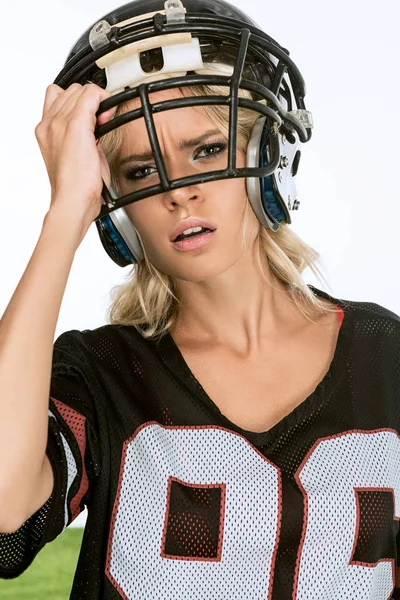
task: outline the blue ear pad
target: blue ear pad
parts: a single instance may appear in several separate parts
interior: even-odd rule
[[[247,178],[246,183],[247,191],[250,203],[258,219],[264,227],[277,231],[281,222],[285,219],[285,214],[281,202],[278,198],[273,184],[274,174],[263,177]],[[261,168],[269,165],[269,125],[266,117],[259,117],[255,123],[249,141],[247,151],[247,167]]]
[[[136,231],[129,217],[124,208],[119,208],[100,219],[96,221],[96,224],[102,245],[112,260],[122,267],[139,262],[144,256],[142,246]]]

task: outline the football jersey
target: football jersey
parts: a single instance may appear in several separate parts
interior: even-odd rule
[[[396,584],[399,547],[400,489],[400,317],[379,304],[338,299],[309,284],[311,292],[336,304],[340,328],[332,361],[316,389],[299,405],[266,432],[251,432],[230,421],[214,403],[190,369],[169,333],[146,340],[134,326],[105,325],[93,330],[71,330],[60,335],[54,344],[49,406],[47,453],[56,478],[50,499],[14,533],[0,535],[0,578],[13,578],[24,572],[44,545],[59,536],[86,506],[88,514],[70,598],[74,600],[179,600],[386,600],[400,597]],[[288,361],[286,377],[290,378],[291,365]]]

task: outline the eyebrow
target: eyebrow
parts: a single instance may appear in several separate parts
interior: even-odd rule
[[[196,146],[202,143],[206,139],[211,136],[217,134],[222,135],[220,129],[215,129],[206,132],[199,137],[182,140],[179,141],[178,146],[179,149],[182,150]],[[128,162],[135,161],[144,161],[149,160],[153,158],[153,154],[152,150],[147,150],[142,153],[135,154],[131,154],[122,159],[119,166],[121,166]]]

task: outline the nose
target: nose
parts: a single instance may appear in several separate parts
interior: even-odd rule
[[[177,206],[184,206],[188,204],[188,202],[200,201],[200,193],[194,191],[194,187],[190,186],[173,190],[166,192],[166,202],[169,209],[173,209]]]
[[[185,206],[188,202],[201,201],[203,197],[203,194],[200,188],[199,184],[194,184],[182,187],[165,192],[165,198],[167,205],[170,210],[178,206]],[[195,173],[190,173],[186,168],[185,172],[178,173],[176,169],[168,170],[168,176],[170,181],[177,179],[194,175]]]

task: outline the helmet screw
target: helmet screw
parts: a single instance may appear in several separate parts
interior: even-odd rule
[[[285,156],[283,156],[281,157],[280,168],[284,168],[288,167],[289,163],[289,161],[287,157]]]

